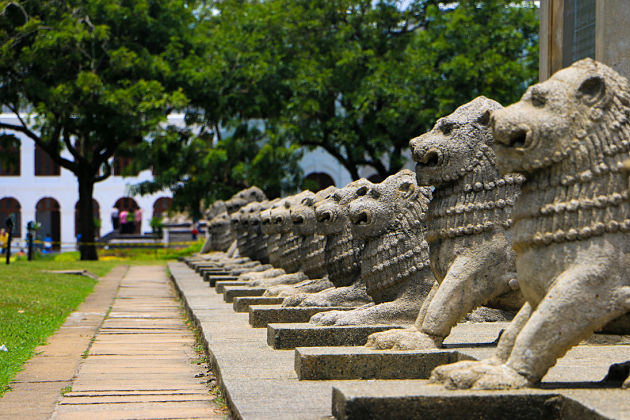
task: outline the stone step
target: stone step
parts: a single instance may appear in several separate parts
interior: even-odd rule
[[[241,297],[235,297],[233,301],[233,308],[235,312],[249,312],[250,306],[255,305],[279,305],[283,303],[284,299],[283,297],[256,296],[243,296]]]
[[[220,280],[222,281],[217,281],[214,286],[215,288],[216,293],[220,294],[224,293],[225,287],[238,286],[246,286],[250,285],[250,283],[245,281],[229,280],[225,281],[226,280]]]
[[[403,327],[392,325],[333,326],[319,326],[306,323],[300,323],[296,324],[268,324],[267,329],[267,344],[275,349],[293,349],[297,347],[338,346],[361,346],[365,345],[368,336],[374,333],[391,329]]]
[[[295,370],[300,380],[375,379],[427,379],[434,368],[441,365],[453,363],[462,360],[479,360],[492,355],[496,348],[479,349],[473,348],[464,350],[442,349],[418,351],[376,350],[360,346],[353,347],[299,347],[295,349]]]
[[[228,303],[232,303],[235,297],[244,296],[262,296],[266,290],[265,288],[261,288],[240,286],[230,286],[228,287],[224,287],[223,295],[224,301]]]
[[[573,389],[558,388],[553,390],[533,389],[491,391],[447,390],[439,385],[430,384],[426,381],[388,381],[352,382],[333,386],[332,405],[333,416],[340,420],[348,420],[372,418],[377,419],[503,419],[518,420],[541,419],[588,419],[601,420],[628,418],[628,390],[607,388]]]
[[[320,312],[324,312],[334,310],[349,310],[355,308],[347,307],[280,307],[276,305],[258,305],[256,306],[250,306],[249,313],[249,322],[252,327],[257,328],[264,328],[270,323],[307,323],[313,315]]]

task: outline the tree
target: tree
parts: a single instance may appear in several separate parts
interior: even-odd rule
[[[225,0],[213,2],[205,8],[199,8],[197,15],[198,21],[190,48],[192,52],[181,57],[174,78],[189,100],[185,119],[187,124],[185,128],[170,126],[168,135],[161,136],[136,155],[145,158],[136,162],[136,170],[150,166],[154,168],[154,179],[134,186],[133,193],[148,194],[170,188],[174,195],[173,207],[188,210],[194,218],[199,215],[199,202],[228,198],[239,190],[256,184],[270,197],[276,197],[296,190],[302,181],[298,163],[301,155],[297,144],[291,144],[276,123],[291,93],[286,81],[292,77],[290,51],[287,47],[286,11],[282,2]]]
[[[293,76],[288,81],[292,94],[283,113],[285,128],[295,143],[311,147],[321,146],[340,161],[356,180],[360,165],[371,166],[382,178],[399,170],[405,162],[403,151],[408,148],[408,141],[430,128],[438,117],[450,113],[458,106],[482,94],[503,102],[517,99],[527,85],[537,78],[537,11],[532,1],[517,5],[495,0],[454,2],[447,7],[441,2],[416,0],[411,2],[346,0],[335,1],[279,0],[296,5],[288,18],[292,44]]]
[[[263,134],[255,125],[244,122],[223,139],[217,141],[210,132],[199,134],[198,130],[169,126],[168,130],[150,144],[144,144],[144,150],[137,154],[145,157],[141,160],[136,159],[133,163],[147,166],[150,162],[154,170],[154,178],[132,186],[132,193],[151,194],[167,188],[173,192],[173,208],[187,210],[194,219],[201,218],[200,203],[228,198],[241,189],[254,185],[260,187],[271,199],[295,190],[300,181],[299,159],[302,155],[297,150],[297,145],[287,146],[278,142],[276,137]]]
[[[172,79],[175,63],[186,49],[195,23],[194,2],[182,0],[76,0],[60,1],[24,0],[20,1],[1,1],[0,7],[0,103],[18,117],[19,124],[0,124],[0,128],[25,134],[52,157],[58,164],[74,173],[78,182],[80,214],[89,217],[80,217],[81,259],[97,259],[96,249],[93,245],[95,232],[92,205],[93,185],[111,175],[110,160],[117,151],[132,148],[157,135],[168,113],[186,104],[186,98]]]

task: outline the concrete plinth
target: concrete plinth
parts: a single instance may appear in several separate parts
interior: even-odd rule
[[[628,418],[627,406],[628,391],[619,389],[556,389],[552,390],[530,389],[507,391],[456,391],[446,390],[442,386],[429,384],[425,381],[375,381],[373,382],[358,382],[333,386],[332,405],[333,416],[339,420],[366,419],[505,419],[515,420],[544,419],[592,419],[599,420]]]
[[[477,360],[481,358],[490,356],[495,349],[486,349],[473,351],[474,357],[469,352],[443,349],[438,350],[414,351],[373,350],[362,346],[354,347],[300,347],[295,349],[295,370],[300,380],[361,379],[427,379],[435,367],[456,362],[462,360]]]
[[[252,327],[257,328],[264,328],[270,323],[307,323],[313,315],[317,313],[333,310],[349,310],[354,308],[342,307],[279,307],[276,305],[262,305],[258,306],[250,306],[249,313],[249,322]]]
[[[368,335],[378,332],[401,327],[392,325],[354,326],[317,326],[305,323],[297,324],[268,324],[267,329],[267,344],[275,349],[292,349],[298,347],[335,346],[360,346],[365,345]]]
[[[243,296],[241,297],[235,297],[233,301],[233,308],[235,312],[249,312],[250,306],[257,305],[279,305],[283,303],[284,299],[283,297],[254,296]]]
[[[235,297],[244,296],[262,296],[266,290],[265,288],[260,288],[240,286],[225,286],[223,292],[223,297],[225,302],[232,303]]]
[[[219,281],[215,283],[215,291],[219,294],[224,293],[225,289],[225,287],[240,286],[247,286],[251,283],[244,281],[228,280],[230,281]]]
[[[214,275],[207,273],[203,275],[204,281],[210,282],[209,283],[210,287],[215,287],[217,281],[234,281],[238,280],[238,276],[230,275]]]

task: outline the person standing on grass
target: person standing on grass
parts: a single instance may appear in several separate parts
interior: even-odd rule
[[[191,227],[192,240],[194,241],[197,240],[198,230],[198,222],[196,221],[194,221]]]
[[[141,234],[142,215],[143,213],[141,209],[137,208],[134,212],[134,217],[135,231],[136,233]]]
[[[0,254],[3,255],[5,254],[8,242],[8,233],[4,228],[0,228]]]
[[[119,214],[119,229],[120,233],[127,233],[126,231],[128,219],[128,213],[127,211],[123,209]]]
[[[113,207],[110,213],[113,227],[114,232],[115,231],[119,230],[119,210],[117,207]]]

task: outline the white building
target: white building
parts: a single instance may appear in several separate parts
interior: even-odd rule
[[[55,164],[47,155],[37,148],[32,140],[20,133],[11,132],[21,140],[19,150],[12,151],[14,164],[6,168],[0,168],[0,227],[4,227],[5,220],[10,216],[15,222],[15,247],[24,246],[24,239],[26,235],[26,226],[29,221],[39,221],[42,226],[38,234],[42,238],[48,234],[55,243],[60,243],[62,249],[75,249],[78,229],[78,215],[76,208],[78,201],[78,183],[73,173]],[[113,175],[103,181],[96,184],[94,189],[95,211],[94,217],[101,221],[100,235],[104,235],[114,230],[110,215],[113,207],[129,209],[140,208],[143,212],[141,232],[150,232],[149,220],[164,213],[170,205],[172,194],[168,191],[146,196],[129,196],[128,187],[139,182],[151,179],[152,175],[150,170],[144,171],[134,177],[121,177],[120,172],[125,163],[121,158],[114,166]],[[337,160],[321,149],[305,152],[301,163],[305,176],[320,182],[342,186],[351,181],[350,174]],[[0,121],[11,124],[18,124],[17,118],[12,114],[0,114]],[[72,160],[68,151],[63,154]],[[176,116],[170,123],[178,123]]]

